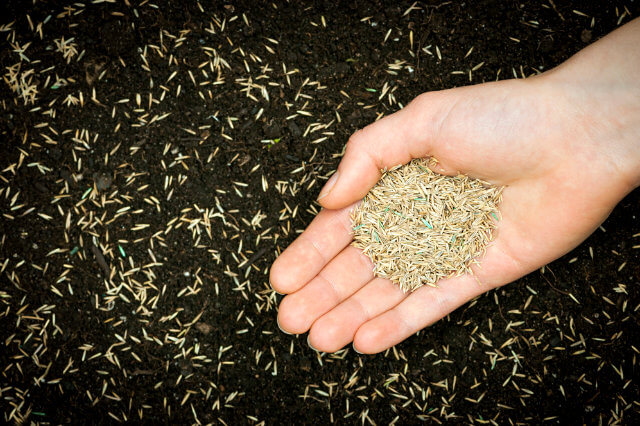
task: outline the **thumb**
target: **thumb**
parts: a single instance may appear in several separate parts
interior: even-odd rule
[[[381,170],[407,163],[413,159],[429,156],[431,145],[439,126],[455,103],[452,89],[439,92],[430,92],[418,96],[411,103],[401,110],[369,125],[353,134],[347,143],[346,150],[337,170],[326,183],[317,199],[324,208],[337,209],[345,207],[363,198],[381,177]]]

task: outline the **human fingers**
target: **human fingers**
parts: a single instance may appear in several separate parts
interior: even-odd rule
[[[467,301],[481,293],[497,286],[511,281],[535,268],[536,264],[530,263],[530,252],[519,253],[526,243],[523,239],[517,222],[508,218],[500,221],[498,238],[489,247],[486,255],[479,266],[473,265],[475,277],[471,275],[439,281],[437,290],[432,287],[424,287],[409,296],[415,299],[418,294],[428,293],[429,297],[423,295],[414,309],[423,319],[406,334],[386,327],[389,323],[396,325],[406,325],[409,321],[395,319],[382,324],[378,332],[396,343],[427,325],[436,321]],[[394,308],[409,295],[402,292],[399,287],[387,279],[376,278],[350,297],[318,319],[312,325],[309,337],[310,344],[316,349],[329,352],[337,350],[353,340],[360,327],[386,312]],[[512,191],[508,190],[507,210],[510,211]]]
[[[394,307],[408,296],[396,285],[387,279],[375,278],[340,304],[316,320],[313,324],[309,333],[309,342],[312,347],[320,351],[329,352],[335,352],[351,342],[358,328],[367,321]]]
[[[317,276],[296,292],[288,295],[281,301],[278,314],[278,324],[282,330],[289,333],[298,334],[308,331],[314,321],[350,296],[373,278],[373,264],[359,249],[349,246],[327,264]]]
[[[436,288],[428,286],[421,287],[400,303],[393,308],[366,322],[357,331],[353,339],[353,346],[359,353],[373,354],[383,351],[401,342],[417,332],[439,320],[469,300],[488,289],[487,287],[482,287],[470,276],[465,276],[444,280]]]
[[[376,353],[384,350],[402,341],[426,327],[434,323],[473,298],[491,289],[508,282],[516,277],[521,267],[518,260],[512,257],[499,238],[487,251],[486,255],[481,261],[480,267],[476,266],[472,268],[475,273],[441,280],[437,283],[437,287],[423,286],[412,293],[404,300],[391,309],[364,323],[357,331],[353,340],[354,347],[361,353]]]
[[[275,261],[270,270],[270,281],[272,286],[277,292],[285,294],[295,292],[318,274],[323,267],[351,242],[352,234],[350,212],[354,205],[338,210],[322,210],[313,220],[307,228]]]

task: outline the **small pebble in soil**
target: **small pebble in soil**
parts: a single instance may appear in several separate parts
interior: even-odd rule
[[[96,187],[99,191],[103,191],[108,189],[111,185],[113,180],[111,176],[105,173],[103,173],[94,176]]]
[[[213,327],[211,325],[201,322],[199,322],[195,324],[195,328],[200,332],[206,335],[210,333],[212,331]]]

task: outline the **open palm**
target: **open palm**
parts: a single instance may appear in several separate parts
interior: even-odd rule
[[[283,331],[297,334],[309,331],[309,343],[316,349],[329,352],[338,350],[351,342],[360,353],[375,353],[386,349],[436,321],[479,294],[512,281],[564,254],[579,244],[604,220],[618,201],[636,185],[617,150],[602,150],[611,143],[607,135],[617,135],[614,120],[603,119],[597,128],[588,123],[587,102],[574,106],[578,96],[562,90],[561,78],[552,73],[531,79],[506,81],[425,94],[420,96],[404,109],[353,134],[336,175],[325,186],[320,201],[324,208],[301,235],[278,257],[271,270],[270,280],[274,290],[287,295],[280,304],[278,322]],[[350,244],[352,236],[349,212],[379,179],[382,168],[408,163],[412,158],[432,156],[440,160],[434,171],[445,174],[464,173],[505,187],[500,208],[502,219],[499,223],[496,236],[478,265],[473,267],[474,274],[441,280],[436,288],[425,286],[407,295],[388,280],[374,277],[370,260]]]

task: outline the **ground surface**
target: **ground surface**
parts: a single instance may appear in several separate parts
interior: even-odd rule
[[[344,144],[352,131],[400,108],[422,91],[531,75],[550,68],[639,13],[638,2],[451,2],[347,2],[339,6],[237,3],[123,1],[74,3],[2,1],[0,111],[0,410],[3,422],[82,423],[146,422],[161,423],[327,423],[452,422],[481,423],[635,423],[640,416],[639,389],[640,326],[639,192],[630,194],[595,234],[567,256],[511,285],[485,295],[386,353],[362,357],[348,348],[336,354],[317,354],[306,345],[306,337],[282,335],[274,321],[279,297],[268,287],[268,268],[279,252],[307,225],[318,209],[313,200],[327,176],[337,165]]]

